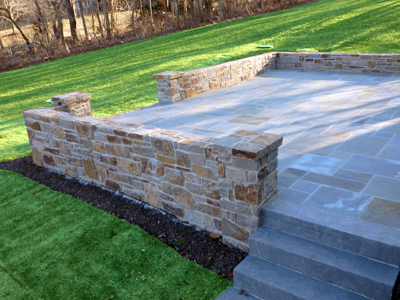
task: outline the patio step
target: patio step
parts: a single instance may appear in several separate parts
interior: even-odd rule
[[[262,299],[273,300],[297,300],[301,299],[308,300],[320,299],[329,300],[367,300],[368,298],[333,285],[312,278],[270,262],[248,255],[234,270],[234,274],[235,288],[243,290]]]
[[[396,267],[324,245],[291,235],[274,229],[268,228],[263,226],[254,234],[250,237],[250,255],[257,257],[304,274],[304,275],[318,279],[366,296],[373,299],[390,299],[399,271],[400,270]]]
[[[236,292],[242,290],[248,295],[267,300],[314,299],[336,299],[345,300],[362,299],[391,300],[394,286],[399,273],[400,259],[400,229],[393,228],[301,205],[280,199],[272,199],[263,209],[263,225],[250,237],[249,244],[250,254],[234,270],[234,287],[231,292],[236,297],[226,298],[217,298],[218,300],[231,299],[240,299]]]
[[[279,199],[279,201],[273,199],[262,209],[263,219],[263,226],[276,229],[312,241],[359,255],[373,259],[396,266],[400,266],[400,229],[389,227],[383,225],[367,222],[356,218],[325,211]]]

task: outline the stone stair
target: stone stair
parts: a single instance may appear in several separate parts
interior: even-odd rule
[[[273,200],[263,208],[263,225],[250,238],[249,244],[250,254],[234,269],[234,287],[216,299],[220,300],[251,299],[285,300],[296,299],[327,299],[348,300],[362,299],[391,300],[394,286],[399,273],[400,259],[400,229],[393,228],[360,220],[353,217],[349,217],[304,206],[280,199],[279,201]]]

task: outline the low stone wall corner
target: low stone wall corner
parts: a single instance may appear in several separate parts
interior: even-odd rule
[[[72,92],[70,93],[54,96],[53,96],[51,100],[53,104],[57,107],[59,111],[62,111],[74,114],[80,117],[85,116],[92,116],[92,112],[90,103],[91,93]]]

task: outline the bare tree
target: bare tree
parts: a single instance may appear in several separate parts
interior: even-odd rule
[[[84,28],[85,35],[87,42],[89,39],[89,38],[86,24],[84,10],[82,0],[78,0],[77,2],[79,7],[81,17],[83,26]]]
[[[9,22],[18,30],[25,41],[32,55],[33,53],[33,49],[31,43],[18,24],[18,20],[19,21],[28,15],[29,9],[29,2],[22,0],[0,0],[0,18]]]
[[[76,42],[78,41],[77,30],[77,23],[76,21],[74,9],[72,0],[64,0],[64,1],[68,15],[70,26],[71,35],[75,43]]]

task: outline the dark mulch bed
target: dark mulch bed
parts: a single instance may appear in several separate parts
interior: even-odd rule
[[[221,238],[213,239],[210,237],[208,232],[200,231],[194,227],[190,226],[179,221],[173,215],[156,210],[151,208],[145,207],[140,203],[135,203],[120,194],[116,194],[93,185],[84,185],[75,179],[68,179],[63,175],[50,172],[45,169],[34,164],[31,157],[26,157],[6,162],[0,162],[0,168],[16,172],[21,174],[55,191],[70,195],[82,200],[102,210],[127,221],[134,225],[138,225],[151,235],[157,238],[166,244],[172,247],[183,256],[227,279],[232,280],[233,276],[232,272],[234,267],[240,263],[246,256],[247,254],[241,250],[230,247],[222,243]],[[184,240],[186,244],[180,245],[172,245],[173,241]]]

